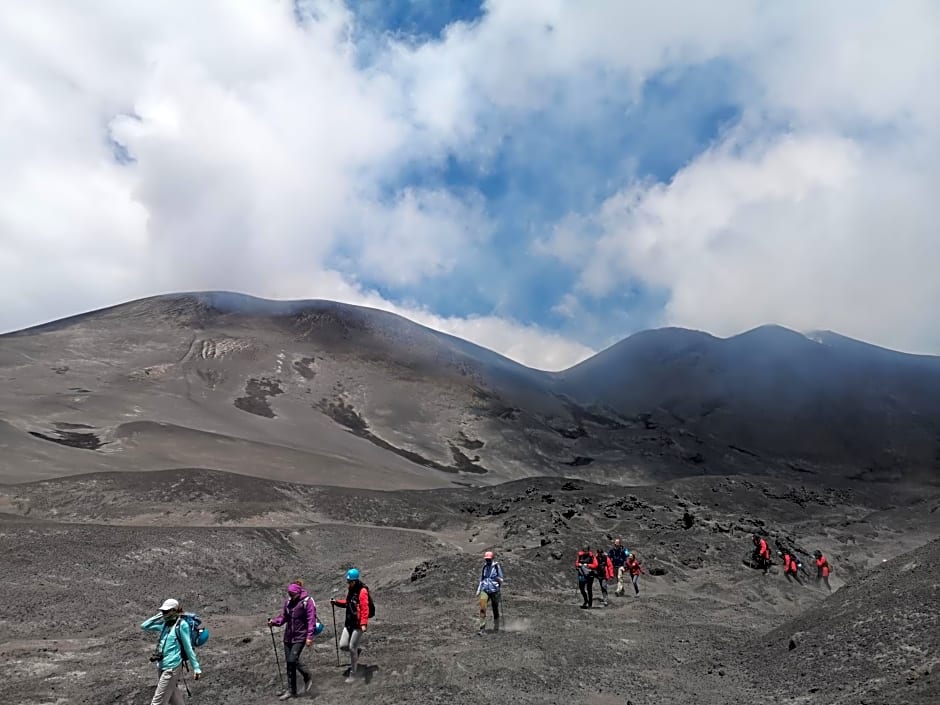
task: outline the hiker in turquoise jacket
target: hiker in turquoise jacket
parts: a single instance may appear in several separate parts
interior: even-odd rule
[[[159,613],[143,622],[140,627],[146,631],[156,632],[160,634],[155,651],[150,660],[157,663],[159,679],[150,705],[183,705],[184,701],[182,692],[179,688],[184,658],[190,663],[194,673],[194,680],[199,680],[201,673],[201,667],[190,640],[190,629],[186,620],[179,618],[183,613],[178,601],[172,598],[167,600],[161,605]]]

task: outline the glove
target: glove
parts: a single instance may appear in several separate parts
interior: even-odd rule
[[[274,626],[272,618],[267,620],[267,624],[269,627],[273,627]]]
[[[199,680],[201,676],[201,671],[198,671],[194,673],[194,680]]]

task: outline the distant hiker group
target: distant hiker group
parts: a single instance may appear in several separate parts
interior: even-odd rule
[[[593,607],[594,599],[594,582],[597,581],[601,591],[601,598],[604,606],[608,606],[608,595],[607,582],[617,576],[616,596],[625,596],[624,576],[629,574],[635,596],[639,594],[639,576],[645,572],[634,554],[622,544],[622,540],[618,537],[607,553],[602,548],[595,553],[589,545],[577,552],[575,563],[579,591],[583,600],[581,609],[589,609]]]
[[[777,541],[777,553],[782,562],[784,575],[788,581],[803,585],[803,581],[800,578],[800,572],[807,573],[803,569],[803,564],[794,548],[787,546]],[[752,542],[754,546],[750,561],[752,567],[763,570],[766,575],[773,563],[767,539],[757,534],[752,534]],[[829,577],[831,570],[828,560],[819,549],[813,552],[816,568],[815,580],[817,585],[822,584],[831,592]]]

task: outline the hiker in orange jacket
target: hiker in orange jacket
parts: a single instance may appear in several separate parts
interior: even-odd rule
[[[579,551],[575,563],[575,569],[577,572],[579,589],[583,599],[582,609],[588,609],[592,607],[593,603],[593,585],[595,577],[595,571],[598,565],[595,554],[591,551],[589,546],[585,546],[583,550]]]
[[[783,561],[784,567],[784,575],[790,583],[794,580],[799,584],[802,584],[798,572],[802,564],[789,549],[785,549],[778,552]]]
[[[765,574],[772,563],[770,550],[766,540],[754,533],[752,540],[755,547],[753,555],[753,561],[756,565],[756,567],[763,568]]]
[[[829,577],[831,570],[831,568],[827,559],[819,550],[815,550],[814,555],[816,560],[817,572],[816,580],[817,586],[822,579],[828,589],[831,593],[831,586],[829,582]]]

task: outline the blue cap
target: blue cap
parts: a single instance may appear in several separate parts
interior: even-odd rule
[[[355,568],[352,568],[347,571],[346,576],[346,580],[359,580],[360,576],[359,570]]]

